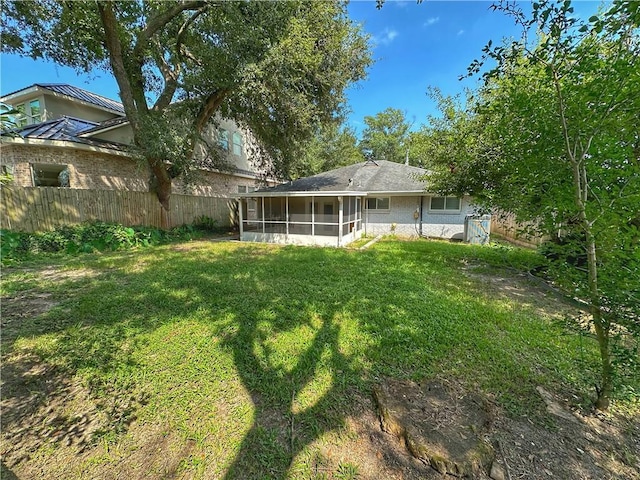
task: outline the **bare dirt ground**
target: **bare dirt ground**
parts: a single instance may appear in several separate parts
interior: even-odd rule
[[[136,449],[119,455],[121,460],[107,468],[92,468],[79,478],[130,479],[148,479],[195,478],[195,471],[178,468],[197,447],[192,440],[185,440],[164,428],[161,420],[152,425],[136,422],[135,411],[146,400],[139,398],[122,399],[112,405],[97,405],[85,387],[72,380],[61,370],[26,353],[2,353],[2,379],[0,452],[2,459],[0,477],[4,479],[54,479],[72,478],[69,472],[77,472],[80,464],[91,465],[90,459],[110,455],[105,446],[93,440],[96,432],[118,425],[128,431],[135,440]],[[486,437],[495,450],[495,461],[504,479],[619,479],[640,480],[640,418],[611,413],[606,415],[583,411],[556,393],[540,391],[549,411],[546,421],[507,417],[497,406],[493,407],[491,428]],[[345,431],[329,439],[318,439],[307,448],[311,478],[415,479],[440,479],[444,477],[410,454],[400,438],[383,431],[372,396],[360,397],[358,409],[346,413]],[[552,309],[559,316],[557,297],[526,278],[474,273],[471,267],[467,273],[472,278],[481,278],[496,295],[505,295],[535,306],[546,313]],[[2,298],[2,334],[4,341],[15,335],[21,320],[44,313],[58,303],[53,296],[26,290],[12,297]],[[209,465],[199,471],[202,478],[223,478],[215,458],[208,458]],[[68,273],[47,269],[38,273],[49,280],[64,277]],[[489,478],[488,473],[479,473],[478,478]],[[348,465],[358,466],[352,473]],[[43,445],[49,454],[43,456]],[[80,275],[93,275],[88,270]]]

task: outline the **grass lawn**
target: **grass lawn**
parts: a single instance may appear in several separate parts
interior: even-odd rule
[[[63,418],[74,419],[89,411],[96,418],[89,444],[70,462],[60,455],[75,445],[43,441],[32,448],[29,463],[47,466],[51,478],[103,478],[101,472],[127,468],[127,457],[151,477],[222,478],[355,478],[359,465],[341,458],[320,472],[327,445],[349,440],[348,418],[358,414],[373,385],[385,377],[417,380],[435,376],[487,394],[510,415],[536,419],[545,406],[534,389],[539,385],[586,403],[599,364],[594,341],[565,329],[554,299],[539,295],[546,308],[529,298],[490,289],[484,277],[494,271],[511,276],[540,262],[535,252],[507,247],[483,247],[440,242],[383,240],[367,250],[289,247],[250,244],[196,242],[130,251],[61,258],[5,270],[2,285],[4,298],[38,297],[47,308],[19,316],[4,328],[2,339],[3,371],[27,379],[36,364],[44,364],[57,384],[67,386]],[[40,386],[48,393],[3,407],[4,430],[20,423],[20,412],[45,411],[57,386]],[[137,458],[136,451],[163,452],[154,460]],[[41,435],[50,433],[57,427],[42,419]],[[24,393],[5,388],[2,395],[10,400]]]

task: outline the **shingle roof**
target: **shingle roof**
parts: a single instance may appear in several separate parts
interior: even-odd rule
[[[124,110],[123,105],[119,102],[108,98],[68,84],[41,83],[37,83],[2,96],[7,97],[28,89],[33,87],[37,87],[49,90],[55,93],[86,102],[93,105],[123,114],[124,114]]]
[[[94,122],[67,116],[63,116],[56,119],[32,125],[25,126],[15,132],[21,137],[28,139],[51,140],[58,140],[91,145],[99,147],[121,150],[125,150],[127,146],[119,143],[80,137],[78,137],[79,134],[94,127],[99,124]]]
[[[426,187],[425,181],[419,178],[428,172],[424,169],[388,161],[367,161],[296,180],[291,182],[273,187],[258,190],[257,193],[286,192],[329,192],[333,191],[344,192],[417,192],[424,191]]]

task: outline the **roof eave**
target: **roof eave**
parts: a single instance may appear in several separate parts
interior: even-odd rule
[[[43,89],[37,85],[31,85],[31,86],[11,93],[7,95],[0,98],[0,101],[4,103],[9,103],[13,99],[18,98],[32,94]]]
[[[129,152],[106,146],[99,146],[67,140],[36,139],[32,138],[14,137],[4,137],[0,137],[0,145],[16,145],[49,147],[58,148],[69,148],[85,150],[96,152],[108,153],[114,155],[129,157],[132,157]]]
[[[91,131],[78,134],[77,136],[80,137],[84,137],[89,138],[92,136],[105,133],[125,126],[129,125],[129,121],[128,120],[124,122],[123,123],[103,128],[104,129],[92,129]]]
[[[424,190],[415,190],[411,191],[332,191],[271,191],[260,192],[260,191],[235,194],[234,196],[241,198],[266,197],[282,197],[286,196],[290,197],[315,196],[313,197],[344,196],[402,196],[425,195],[431,195]]]

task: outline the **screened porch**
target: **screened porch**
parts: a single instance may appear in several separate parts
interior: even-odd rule
[[[240,231],[242,241],[247,241],[319,245],[343,246],[360,237],[362,233],[362,197],[342,195],[338,196],[300,196],[291,195],[287,196],[256,196],[239,199]]]

